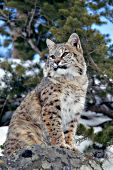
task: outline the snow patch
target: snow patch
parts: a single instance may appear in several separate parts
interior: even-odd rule
[[[0,127],[0,145],[3,145],[6,139],[6,137],[8,130],[8,126],[3,126],[5,127]],[[2,153],[2,151],[3,151],[0,147],[0,156],[4,155]]]
[[[10,72],[3,70],[5,69],[0,68],[0,89],[3,88],[7,87],[6,86],[5,82],[3,80],[4,76],[7,74],[8,77],[11,77],[12,76]]]
[[[76,135],[75,137],[76,145],[77,149],[81,152],[83,153],[87,147],[91,146],[93,144],[91,140],[87,139],[86,138],[85,140],[83,136],[80,136]],[[78,142],[77,143],[77,141],[78,141]]]
[[[95,134],[96,133],[97,133],[102,131],[102,127],[94,127],[93,129]]]
[[[91,126],[89,127],[95,126],[93,127],[98,126],[101,124],[109,121],[112,121],[112,119],[107,116],[102,114],[103,113],[97,113],[89,111],[85,112],[84,112],[80,115],[85,116],[89,119],[85,119],[81,118],[80,121],[80,123],[86,126]]]
[[[104,166],[102,166],[104,170],[113,170],[113,145],[112,145],[108,147],[107,148],[107,152],[106,150],[107,158],[104,160],[103,165]]]
[[[99,81],[96,77],[95,80],[95,85],[99,85],[100,83],[100,79]]]
[[[11,59],[5,59],[1,58],[0,61],[0,62],[4,62],[4,61],[8,62],[11,66],[13,71],[15,71],[16,67],[19,65],[25,68],[26,71],[23,73],[25,76],[33,76],[39,74],[39,70],[40,71],[36,64],[39,63],[39,62],[34,59],[35,60],[29,60],[23,61],[19,59],[15,59],[9,58]],[[5,75],[9,78],[13,77],[12,76],[11,73],[4,69],[0,68],[0,87],[1,89],[7,87],[4,81],[4,77]],[[41,62],[40,60],[40,66],[43,67],[44,62]]]
[[[113,94],[112,96],[109,92],[106,97],[108,101],[112,102],[113,100]]]

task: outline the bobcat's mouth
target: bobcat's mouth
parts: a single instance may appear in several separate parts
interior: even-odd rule
[[[55,71],[60,68],[61,69],[67,69],[67,66],[66,65],[62,66],[57,65],[59,66],[55,67],[54,68]]]

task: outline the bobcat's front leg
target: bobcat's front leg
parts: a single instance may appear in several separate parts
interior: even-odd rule
[[[64,147],[66,146],[65,141],[65,137],[63,131],[61,119],[61,114],[60,101],[57,99],[52,100],[54,99],[51,100],[44,105],[42,109],[42,114],[43,120],[48,130],[51,141],[51,145],[65,146]]]
[[[73,120],[67,124],[67,129],[68,130],[64,131],[66,144],[67,144],[72,148],[70,149],[77,150],[75,146],[75,139],[74,139],[76,132],[78,124],[78,119],[74,119],[76,120]]]

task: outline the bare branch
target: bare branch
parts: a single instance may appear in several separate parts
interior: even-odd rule
[[[8,18],[6,14],[4,14],[4,13],[1,9],[0,11],[0,15],[5,19],[3,20],[8,21]]]
[[[95,69],[95,70],[100,72],[100,69],[99,68],[92,58],[93,57],[89,57],[89,61],[93,69]]]
[[[28,43],[34,51],[35,51],[40,55],[41,55],[40,51],[36,45],[35,45],[31,39],[28,39],[27,41]]]
[[[34,9],[31,10],[31,17],[27,26],[26,25],[27,30],[26,28],[29,38],[30,37],[31,31],[31,26],[35,13],[37,1],[35,1]],[[29,17],[28,18],[29,20]]]
[[[88,53],[88,55],[89,55],[95,52],[96,51],[98,51],[98,49],[95,49]]]
[[[95,106],[91,106],[87,109],[89,110],[97,113],[102,113],[108,116],[113,119],[113,110],[109,109],[107,106],[103,105],[96,106],[94,105]]]

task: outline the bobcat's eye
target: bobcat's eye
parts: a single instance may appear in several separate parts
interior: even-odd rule
[[[61,58],[65,57],[68,53],[69,52],[64,52],[62,56],[61,57]]]
[[[55,56],[53,55],[49,56],[53,59],[55,59]]]

